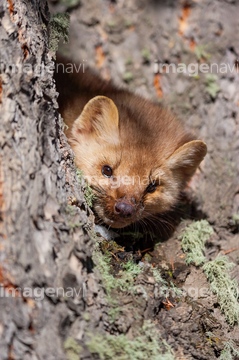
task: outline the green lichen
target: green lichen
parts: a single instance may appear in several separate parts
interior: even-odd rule
[[[232,221],[233,225],[239,225],[239,214],[237,213],[236,213],[232,215]]]
[[[112,256],[110,252],[102,254],[99,248],[99,244],[95,244],[95,249],[93,253],[93,260],[96,265],[96,267],[100,273],[102,283],[106,293],[106,297],[109,307],[110,307],[108,311],[109,321],[112,323],[119,317],[121,309],[119,304],[118,297],[114,294],[121,292],[122,294],[129,293],[134,294],[137,286],[134,283],[136,276],[143,270],[140,266],[130,261],[121,265],[122,270],[120,270],[118,274],[114,276],[112,273],[111,260]]]
[[[72,216],[76,215],[77,211],[76,206],[72,205],[68,205],[70,204],[67,205],[65,210],[68,215]]]
[[[148,358],[152,360],[174,360],[175,358],[172,350],[166,342],[162,340],[159,333],[154,324],[149,321],[145,321],[137,336],[135,336],[133,340],[128,338],[125,334],[117,335],[108,335],[110,334],[103,335],[99,334],[97,335],[90,335],[90,340],[86,344],[91,354],[97,354],[101,360],[109,360],[113,359],[122,360],[143,360]]]
[[[210,237],[213,233],[213,229],[205,219],[200,221],[196,221],[186,227],[182,234],[178,237],[181,239],[181,245],[183,250],[186,254],[186,264],[190,264],[192,263],[197,266],[203,264],[206,260],[204,255],[205,243]]]
[[[76,173],[80,184],[83,188],[85,199],[89,207],[91,207],[93,206],[93,202],[95,198],[95,196],[91,188],[87,182],[84,178],[83,172],[79,169],[77,169]]]
[[[115,289],[115,278],[112,274],[110,268],[110,262],[111,260],[109,255],[103,254],[100,251],[97,245],[96,244],[93,254],[93,260],[96,264],[96,266],[100,273],[104,288],[108,297],[109,297],[113,289]]]
[[[149,49],[145,48],[144,48],[141,53],[143,60],[145,63],[149,63],[150,61],[150,53]]]
[[[97,267],[101,275],[102,281],[107,294],[111,298],[111,292],[116,289],[125,292],[133,291],[134,280],[136,277],[142,270],[139,265],[135,264],[131,261],[128,262],[122,265],[122,269],[116,277],[112,275],[111,266],[110,264],[111,260],[111,254],[103,254],[98,250],[96,249],[93,254],[93,258],[97,265]]]
[[[81,3],[81,0],[60,0],[60,3],[66,6],[68,7],[66,8],[71,8],[77,6]]]
[[[128,19],[130,18],[127,19],[124,21],[126,29],[127,28],[128,28],[134,25],[134,21],[133,23],[132,19]]]
[[[178,297],[182,297],[183,295],[183,290],[182,290],[175,285],[171,280],[170,283],[169,289],[172,294],[174,294],[174,296]]]
[[[133,59],[130,57],[128,57],[125,62],[125,65],[128,66],[133,64]]]
[[[215,260],[207,262],[203,267],[203,270],[210,284],[211,289],[214,294],[216,294],[218,302],[220,306],[221,310],[224,314],[227,322],[232,326],[239,322],[239,306],[238,299],[239,301],[238,284],[235,279],[231,279],[229,272],[236,265],[230,262],[226,256],[218,256]]]
[[[134,77],[132,72],[126,71],[123,75],[123,80],[128,83],[132,81]]]
[[[167,283],[165,279],[163,279],[160,271],[158,268],[153,268],[152,266],[152,270],[153,276],[156,282],[159,283],[166,285]]]
[[[62,37],[64,43],[67,43],[68,41],[69,20],[69,14],[67,13],[63,14],[59,13],[60,14],[53,15],[50,21],[49,26],[49,49],[54,53],[56,52],[58,48],[59,41]]]
[[[142,270],[139,265],[135,264],[133,261],[129,261],[126,263],[122,264],[122,268],[128,273],[126,274],[130,274],[130,276],[135,277],[139,274],[140,274]]]
[[[133,339],[129,339],[125,334],[116,335],[104,334],[89,334],[90,340],[85,343],[92,355],[103,360],[119,359],[120,360],[142,360],[148,357],[154,360],[174,360],[173,352],[169,346],[160,336],[159,332],[153,323],[145,321],[142,327],[139,327]],[[95,248],[93,254],[93,260],[101,276],[103,286],[105,290],[109,308],[108,313],[108,319],[109,323],[114,323],[116,319],[120,317],[122,309],[120,305],[119,296],[114,295],[129,293],[133,295],[136,293],[147,300],[148,296],[142,285],[135,285],[135,278],[144,270],[141,266],[136,264],[131,260],[126,263],[121,263],[121,269],[114,277],[111,266],[112,256],[111,251],[106,251],[102,254],[99,244],[95,244]],[[160,283],[166,286],[166,282],[161,276],[160,271],[151,267],[153,274]]]
[[[67,338],[63,345],[66,352],[67,360],[79,360],[80,358],[80,353],[82,352],[82,348],[77,342],[77,341],[70,337],[68,338]]]
[[[220,360],[234,360],[234,359],[239,357],[239,348],[238,350],[235,344],[232,340],[230,340],[226,342],[224,348],[221,353],[219,359]]]
[[[117,318],[119,318],[120,313],[121,309],[119,306],[114,306],[116,307],[111,307],[108,311],[109,321],[110,323],[114,323]]]
[[[107,22],[107,26],[111,29],[115,28],[117,25],[117,24],[114,20],[110,20]]]
[[[131,290],[133,291],[134,280],[137,276],[142,270],[142,268],[138,265],[132,262],[133,261],[128,261],[127,263],[123,264],[122,265],[123,270],[120,271],[119,274],[120,277],[116,279],[116,288],[117,288],[123,292],[128,292]]]
[[[169,292],[174,296],[180,297],[183,295],[183,291],[181,289],[177,288],[175,284],[171,281],[169,283],[163,278],[161,273],[159,269],[151,267],[151,269],[154,278],[157,283],[160,284],[160,290],[162,294],[168,294]]]
[[[90,313],[89,312],[85,312],[84,314],[83,312],[82,318],[86,321],[88,321],[86,322],[90,321]]]
[[[214,99],[215,99],[217,95],[220,90],[220,88],[216,81],[217,81],[217,76],[213,74],[207,74],[206,77],[206,92]]]
[[[82,227],[82,223],[80,222],[69,222],[68,224],[69,228],[73,230],[77,228]]]
[[[78,213],[78,208],[76,206],[68,204],[65,209],[66,214],[69,215],[69,220],[68,225],[70,229],[74,229],[82,226],[82,223],[77,221],[77,222],[72,221],[72,219],[75,219],[75,217]]]
[[[208,60],[211,56],[206,50],[207,46],[205,45],[199,45],[195,47],[194,51],[198,60],[203,60],[201,59]]]
[[[219,360],[232,360],[239,356],[239,350],[236,346],[234,342],[235,341],[230,340],[225,343],[224,349],[223,349],[219,358]]]

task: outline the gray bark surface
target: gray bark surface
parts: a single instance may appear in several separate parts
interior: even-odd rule
[[[93,315],[95,304],[93,300],[99,289],[91,269],[92,265],[90,261],[92,242],[88,233],[91,228],[91,214],[86,204],[75,174],[72,152],[69,148],[62,130],[62,122],[57,112],[56,93],[51,72],[26,71],[28,64],[33,70],[37,66],[54,67],[47,49],[48,36],[47,29],[49,14],[46,1],[17,1],[2,1],[0,7],[0,55],[2,95],[1,93],[0,116],[1,215],[0,222],[0,255],[1,259],[0,272],[0,359],[66,359],[64,344],[70,326],[77,315],[79,327],[75,324],[75,333],[80,341],[84,337],[86,324],[81,317],[89,306]],[[48,293],[49,288],[65,288],[72,286],[79,292],[80,296],[56,296],[54,292]],[[70,199],[76,204],[72,216],[67,209]],[[97,326],[99,315],[94,315],[92,328]],[[89,321],[86,328],[92,327]]]

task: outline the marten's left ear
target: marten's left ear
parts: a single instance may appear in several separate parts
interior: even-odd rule
[[[167,161],[167,165],[172,172],[174,173],[177,178],[183,181],[188,181],[194,173],[202,160],[205,156],[207,152],[207,146],[203,141],[199,140],[194,140],[185,144],[180,147],[169,157]]]
[[[114,143],[118,141],[118,133],[119,117],[117,108],[113,101],[109,98],[104,96],[96,96],[89,101],[85,106],[81,114],[75,121],[73,125],[72,132],[73,136],[77,137],[79,135],[99,137],[108,142],[112,142]]]

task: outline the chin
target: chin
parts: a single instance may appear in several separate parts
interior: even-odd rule
[[[138,220],[134,218],[128,219],[118,218],[120,219],[112,219],[108,217],[104,216],[104,214],[100,214],[96,213],[96,222],[102,223],[102,221],[105,225],[110,227],[111,228],[120,229],[128,226],[136,222]]]
[[[134,222],[136,221],[128,221],[128,222],[123,220],[119,221],[111,220],[107,218],[104,218],[102,219],[104,223],[112,228],[118,229],[123,228],[130,225]]]

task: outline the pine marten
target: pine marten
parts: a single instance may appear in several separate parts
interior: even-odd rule
[[[95,197],[93,208],[98,219],[113,228],[121,228],[130,224],[155,215],[164,213],[171,209],[178,200],[181,191],[192,176],[207,152],[206,144],[200,140],[196,140],[171,113],[162,107],[127,90],[116,86],[111,82],[105,81],[88,69],[83,73],[75,71],[69,73],[69,62],[58,57],[55,72],[56,87],[59,94],[59,110],[67,126],[66,135],[75,155],[75,165],[82,170],[94,193]]]

